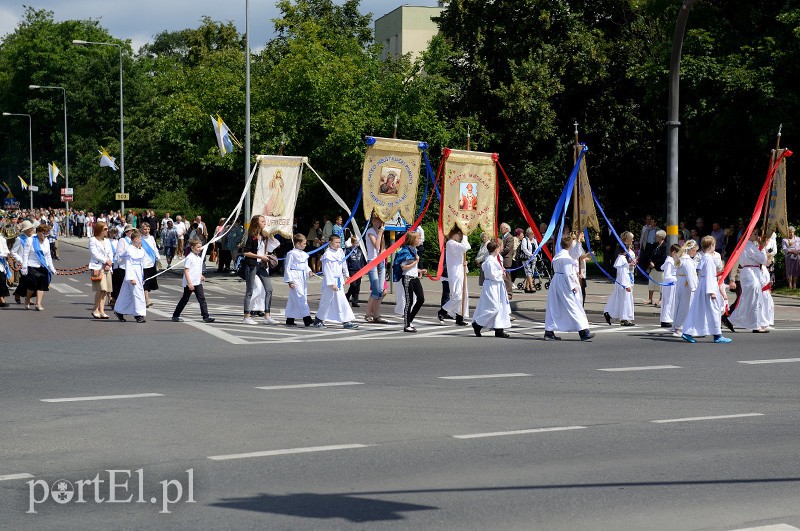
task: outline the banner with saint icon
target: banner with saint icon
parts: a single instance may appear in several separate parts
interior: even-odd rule
[[[494,155],[490,153],[456,150],[448,150],[445,163],[442,190],[442,226],[445,233],[457,225],[466,236],[475,231],[479,226],[486,232],[492,235],[496,234],[497,175]]]
[[[367,148],[362,172],[364,216],[369,219],[373,212],[385,222],[395,218],[398,211],[404,220],[414,220],[417,207],[416,200],[421,158],[420,142],[407,140],[373,137],[366,137]]]
[[[788,236],[788,230],[786,194],[787,187],[786,158],[781,158],[779,163],[776,167],[773,180],[768,198],[766,226],[766,233],[768,236],[777,231],[784,236]],[[778,149],[773,156],[777,157],[783,154],[786,149]]]
[[[252,216],[263,215],[266,219],[266,228],[272,234],[280,234],[288,238],[292,238],[292,231],[294,212],[298,195],[303,166],[307,161],[307,157],[257,155],[258,173],[252,207]]]

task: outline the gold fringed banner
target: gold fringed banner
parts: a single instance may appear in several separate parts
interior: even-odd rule
[[[587,227],[599,232],[599,224],[590,186],[588,176],[586,165],[586,157],[583,157],[580,164],[577,184],[578,190],[578,227],[572,229],[582,232]]]
[[[258,175],[252,207],[252,215],[263,215],[266,219],[266,229],[272,234],[280,234],[288,238],[292,238],[292,231],[294,212],[299,191],[303,164],[307,162],[307,158],[303,157],[257,155]]]
[[[773,182],[770,190],[766,234],[770,235],[774,232],[778,232],[784,236],[788,235],[787,207],[786,200],[787,174],[786,176],[786,158],[783,158],[780,163],[775,172]],[[780,156],[786,149],[779,149],[776,153],[776,158]]]
[[[491,153],[455,150],[451,150],[445,164],[443,182],[442,213],[442,223],[445,233],[457,225],[466,236],[475,231],[479,226],[485,231],[492,235],[496,234],[496,226],[497,172],[495,162]]]
[[[374,141],[366,150],[362,176],[363,190],[363,205],[365,218],[369,219],[374,211],[381,220],[386,222],[394,218],[398,211],[405,221],[414,220],[417,206],[416,201],[421,158],[419,142],[414,141],[374,137],[369,137],[368,142]]]

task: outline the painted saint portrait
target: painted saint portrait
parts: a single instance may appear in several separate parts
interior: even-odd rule
[[[478,205],[477,192],[477,183],[460,183],[460,191],[459,210],[470,211],[477,210]]]
[[[264,210],[265,215],[273,217],[278,217],[282,216],[285,208],[284,195],[284,188],[285,184],[282,172],[280,169],[275,171],[275,172],[269,183],[269,188],[272,192],[268,200]]]
[[[398,195],[399,191],[399,183],[401,172],[400,168],[388,167],[383,166],[381,170],[381,174],[379,188],[379,193],[386,195]]]

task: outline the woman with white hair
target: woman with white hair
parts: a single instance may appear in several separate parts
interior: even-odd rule
[[[795,227],[791,226],[788,229],[788,235],[782,240],[782,248],[785,257],[784,264],[785,262],[786,276],[789,289],[797,289],[797,278],[800,273],[800,237],[796,236],[795,231]]]
[[[523,263],[523,267],[525,275],[525,279],[523,288],[525,293],[534,293],[536,290],[534,284],[534,261],[530,260],[530,259],[538,245],[535,239],[533,230],[529,227],[525,233],[525,237],[520,241],[521,256]]]

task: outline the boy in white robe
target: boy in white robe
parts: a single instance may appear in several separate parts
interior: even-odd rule
[[[604,309],[604,317],[609,326],[612,319],[619,319],[622,326],[634,326],[633,278],[631,273],[630,266],[635,260],[632,255],[633,234],[626,230],[620,237],[626,248],[619,248],[619,253],[613,265],[616,271],[616,278],[612,293]]]
[[[583,300],[579,275],[579,262],[570,251],[573,242],[571,236],[567,235],[561,239],[562,248],[553,258],[551,262],[554,274],[547,294],[544,339],[548,341],[562,339],[554,334],[556,330],[564,332],[579,332],[581,341],[589,341],[594,335],[588,329],[589,324],[583,306]]]
[[[345,297],[344,282],[349,276],[344,252],[341,248],[341,239],[337,234],[329,237],[329,245],[322,257],[323,281],[322,292],[319,307],[313,325],[318,328],[325,328],[324,321],[331,321],[339,323],[343,323],[343,327],[347,329],[354,329],[359,326],[353,322],[355,318],[350,305]]]
[[[134,315],[137,323],[145,323],[146,303],[144,288],[143,264],[146,253],[142,246],[142,236],[140,232],[134,229],[130,235],[131,242],[118,257],[120,264],[124,263],[124,279],[114,305],[114,313],[120,321],[125,321],[125,315]]]
[[[445,246],[445,257],[447,265],[448,281],[450,292],[450,299],[441,307],[447,314],[455,318],[455,324],[459,326],[465,326],[464,318],[469,316],[469,296],[467,284],[465,280],[467,271],[465,259],[465,254],[471,247],[460,228],[456,227],[450,231],[448,240]]]
[[[769,324],[766,319],[766,312],[763,307],[766,301],[762,289],[764,284],[762,274],[762,268],[767,262],[766,252],[760,247],[758,242],[759,236],[757,231],[753,231],[739,258],[739,264],[741,268],[739,283],[741,290],[735,309],[728,318],[735,327],[752,329],[754,333],[767,333]]]
[[[713,335],[714,343],[730,343],[732,340],[721,335],[721,310],[720,301],[724,296],[717,280],[717,266],[714,259],[715,238],[711,236],[705,236],[701,241],[703,253],[700,262],[697,288],[686,317],[684,321],[682,338],[687,342],[696,343],[694,336],[700,336]]]
[[[673,325],[673,318],[675,306],[675,290],[677,282],[675,262],[677,255],[680,250],[680,246],[674,243],[670,248],[670,257],[665,260],[661,267],[663,274],[662,279],[664,284],[670,284],[661,287],[662,292],[660,318],[660,324],[662,328],[671,328]]]
[[[310,316],[310,310],[307,300],[307,279],[314,274],[308,264],[309,256],[304,250],[307,243],[306,236],[296,233],[293,237],[294,248],[286,254],[284,264],[284,280],[290,288],[287,298],[287,304],[285,312],[287,326],[296,326],[295,319],[302,318],[306,327],[310,326],[313,322]]]
[[[697,252],[697,245],[695,241],[690,238],[681,248],[675,260],[676,268],[676,281],[672,331],[674,337],[681,337],[683,324],[691,303],[694,293],[697,288],[698,283],[694,258]]]
[[[481,294],[473,316],[472,326],[477,337],[481,337],[481,329],[485,327],[494,329],[496,337],[507,338],[511,336],[503,330],[511,327],[511,310],[504,281],[506,273],[498,257],[502,246],[493,238],[487,244],[488,255],[481,266],[484,276]]]

